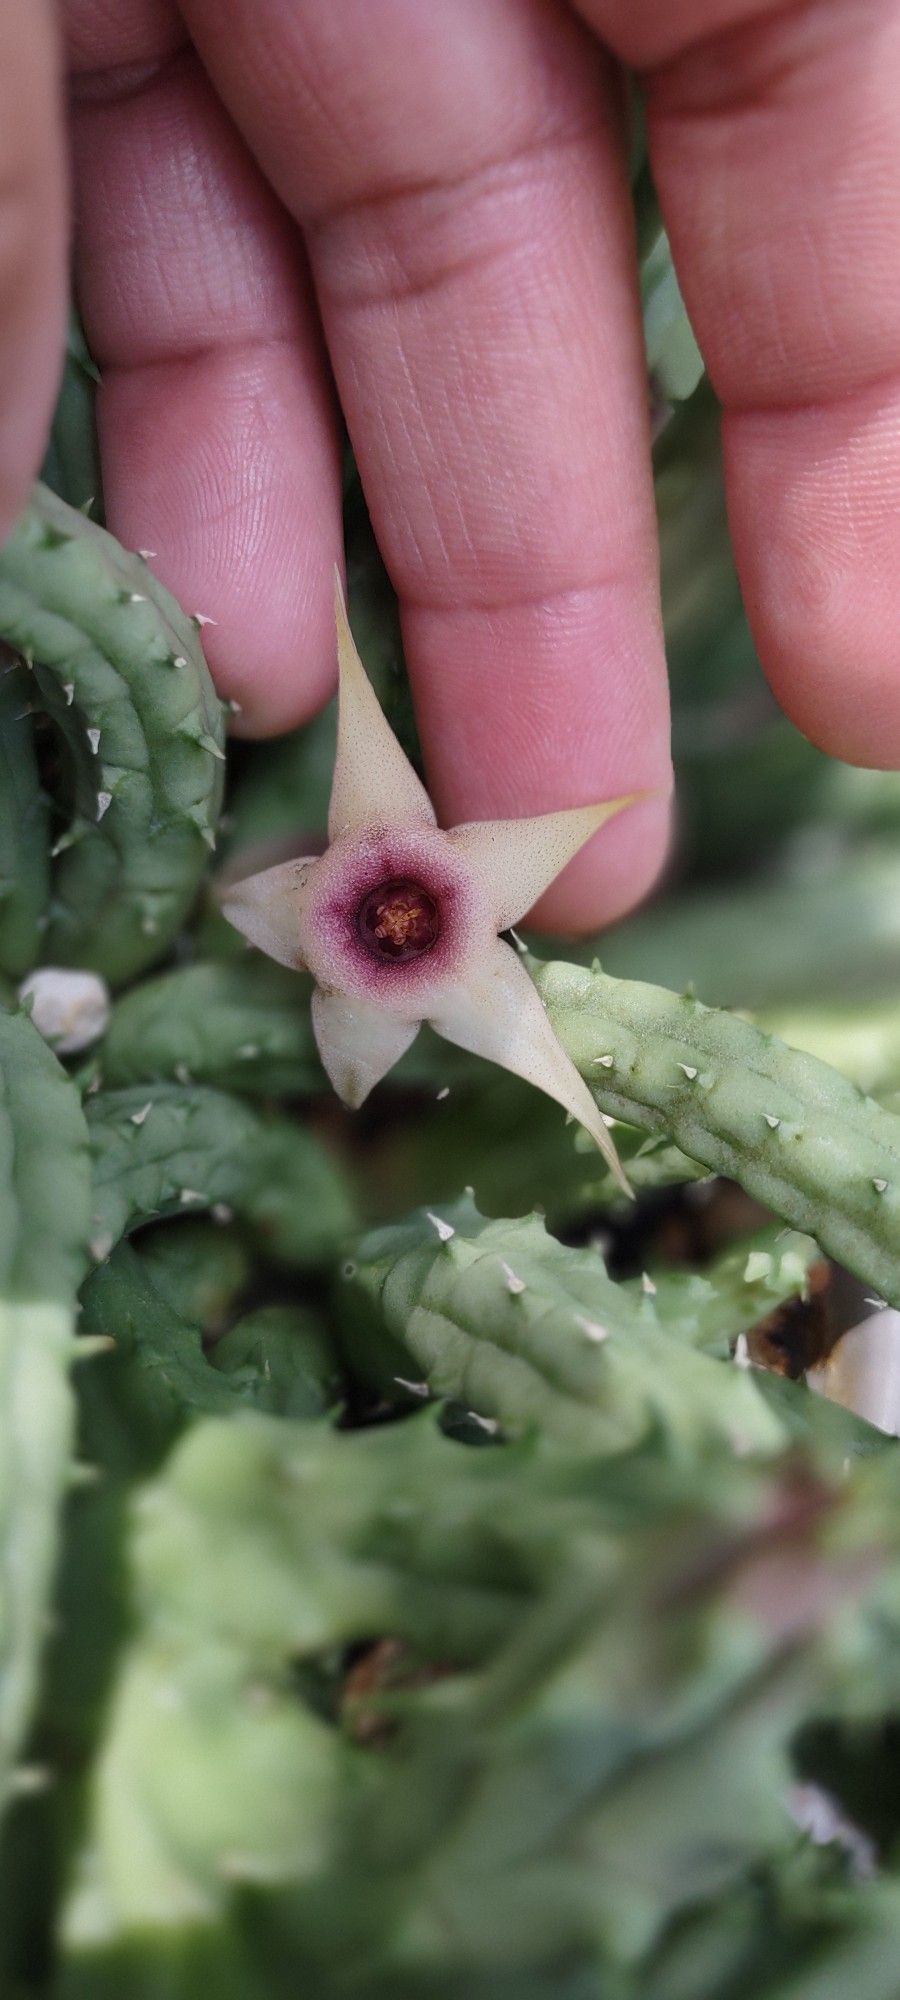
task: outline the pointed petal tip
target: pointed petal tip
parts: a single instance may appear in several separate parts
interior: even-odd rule
[[[654,801],[663,801],[671,795],[668,787],[659,786],[640,789],[619,796],[611,800],[598,802],[591,810],[595,816],[595,831],[605,825],[608,821],[634,806]]]
[[[216,901],[223,916],[251,944],[290,969],[300,971],[306,969],[299,948],[299,923],[306,882],[315,858],[299,858],[238,880],[224,880],[215,887]]]
[[[522,819],[468,822],[452,829],[448,837],[462,851],[476,875],[500,932],[525,918],[539,898],[605,823],[631,806],[658,794],[637,791],[597,804],[562,809]]]
[[[597,1146],[626,1198],[635,1199],[608,1129],[588,1087],[556,1035],[540,995],[521,960],[507,944],[498,939],[471,977],[448,990],[444,1005],[430,1017],[433,1028],[450,1041],[504,1067],[546,1093],[583,1126]]]
[[[334,603],[335,619],[339,641],[344,627],[350,630],[342,577],[339,567],[336,562],[333,567]]]
[[[605,1117],[599,1110],[588,1086],[559,1044],[565,1063],[570,1064],[571,1074],[570,1094],[567,1104],[572,1116],[578,1121],[592,1138],[623,1195],[632,1202],[637,1199],[623,1167]]]
[[[336,1094],[349,1109],[359,1109],[370,1093],[412,1044],[419,1030],[419,1023],[403,1021],[366,1002],[316,988],[311,1003],[313,1031],[323,1066]]]
[[[400,745],[383,712],[353,638],[340,574],[335,566],[334,579],[338,669],[338,737],[328,822],[330,838],[377,824],[435,825],[437,819],[426,791]]]
[[[630,1201],[636,1201],[635,1192],[628,1179],[618,1155],[613,1139],[601,1119],[596,1127],[593,1123],[584,1126],[597,1145],[623,1195]]]

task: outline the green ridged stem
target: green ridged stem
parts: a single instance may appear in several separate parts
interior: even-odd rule
[[[99,1059],[104,1083],[113,1087],[170,1078],[187,1071],[193,1080],[246,1094],[296,1095],[326,1088],[312,1034],[309,1009],[309,982],[257,954],[235,960],[190,965],[143,982],[116,1002]]]
[[[159,1084],[101,1093],[87,1099],[86,1108],[94,1159],[92,1247],[97,1262],[105,1258],[121,1237],[147,1221],[177,1214],[190,1215],[221,1207],[251,1230],[259,1247],[277,1259],[303,1268],[332,1258],[352,1226],[353,1208],[339,1170],[312,1132],[283,1118],[266,1118],[231,1096],[201,1087]]]
[[[236,1882],[246,1879],[267,1887],[313,1875],[334,1817],[339,1771],[332,1730],[298,1703],[286,1668],[279,1677],[251,1676],[244,1653],[232,1644],[187,1646],[159,1631],[129,1649],[108,1712],[107,1736],[91,1781],[89,1837],[76,1866],[62,1915],[62,1943],[65,1959],[62,1995],[136,1992],[121,1981],[128,1966],[141,1968],[138,1993],[195,2000],[198,1989],[189,1975],[209,1960],[234,1964],[237,1946],[225,1921]],[[106,1954],[112,1954],[108,1990],[102,1984]],[[235,1979],[235,2000],[245,2000],[246,1986]]]
[[[15,1762],[30,1715],[39,1660],[45,1636],[57,1546],[58,1514],[69,1476],[73,1423],[67,1372],[73,1345],[73,1298],[86,1261],[90,1180],[86,1130],[77,1094],[60,1066],[25,1016],[0,1011],[0,1809],[9,1799]]]
[[[50,893],[49,838],[49,803],[42,790],[34,746],[30,709],[33,691],[29,674],[0,645],[0,973],[17,980],[37,962],[42,951]]]
[[[663,1134],[651,1134],[620,1123],[612,1130],[617,1151],[625,1167],[629,1183],[637,1197],[664,1189],[710,1178],[708,1171],[702,1164],[690,1159]],[[594,1171],[589,1183],[594,1207],[608,1208],[621,1206],[621,1189],[611,1171],[600,1161],[589,1135],[579,1132],[575,1137],[575,1149],[585,1165],[592,1164]]]
[[[767,1009],[756,1017],[758,1026],[793,1047],[807,1051],[849,1078],[858,1088],[897,1109],[893,1100],[900,1092],[900,1004],[895,994],[849,1002],[810,999],[807,1003]]]
[[[774,1917],[759,1882],[799,1847],[784,1801],[798,1727],[849,1688],[894,1632],[878,1596],[896,1543],[896,1471],[866,1493],[839,1468],[804,1485],[809,1462],[763,1467],[724,1448],[705,1458],[665,1459],[656,1441],[614,1463],[530,1443],[479,1452],[449,1442],[427,1416],[351,1434],[261,1418],[197,1424],[130,1508],[126,1546],[131,1624],[87,1798],[61,1926],[64,2000],[111,1991],[142,1945],[147,1992],[193,2000],[191,1984],[162,1986],[163,1974],[220,1948],[261,1980],[263,1992],[433,2000],[558,1995],[560,1966],[578,1970],[589,1991],[633,1995],[681,1925],[754,1882],[753,1937],[767,1935]],[[334,1649],[379,1632],[407,1641],[394,1681],[342,1693]],[[795,1954],[808,1936],[821,1944],[822,1908],[807,1877],[802,1910],[791,1904]],[[301,1667],[313,1670],[341,1708],[324,1722]],[[793,1606],[798,1563],[814,1558],[817,1591]],[[335,1724],[362,1712],[383,1726],[373,1740]],[[716,1986],[659,1986],[713,2000]],[[835,1856],[822,1877],[834,1896]]]
[[[806,1297],[810,1270],[817,1259],[817,1247],[811,1238],[782,1228],[776,1223],[737,1240],[701,1270],[652,1264],[642,1280],[628,1280],[623,1289],[650,1299],[654,1316],[665,1332],[724,1360],[739,1337],[788,1302]]]
[[[809,1234],[888,1303],[900,1304],[900,1120],[816,1058],[790,1048],[739,1017],[711,1009],[691,997],[554,962],[536,969],[536,984],[561,1043],[589,1083],[602,1110],[655,1133],[667,1133],[683,1151],[715,1172],[735,1179],[752,1196]]]
[[[341,1373],[332,1345],[312,1312],[293,1303],[254,1308],[207,1348],[202,1323],[178,1308],[191,1305],[188,1297],[175,1304],[165,1281],[170,1275],[138,1246],[123,1240],[83,1286],[79,1336],[108,1342],[108,1352],[99,1352],[79,1385],[82,1428],[91,1460],[102,1464],[104,1479],[128,1480],[157,1468],[170,1446],[191,1420],[249,1409],[293,1417],[316,1417],[337,1409],[341,1400]]]
[[[102,1464],[104,1480],[127,1480],[154,1470],[190,1418],[226,1413],[236,1405],[228,1383],[213,1369],[203,1355],[200,1329],[180,1316],[155,1288],[150,1271],[130,1242],[119,1242],[108,1261],[94,1271],[83,1288],[78,1337],[107,1339],[110,1351],[96,1355],[79,1386],[81,1425],[92,1462]]]
[[[621,1192],[591,1139],[567,1126],[554,1102],[507,1072],[456,1049],[425,1030],[391,1075],[381,1099],[386,1115],[377,1122],[372,1119],[356,1164],[364,1183],[366,1213],[373,1223],[402,1215],[419,1201],[424,1187],[433,1202],[456,1199],[469,1185],[483,1214],[514,1217],[539,1207],[546,1211],[552,1229],[561,1232],[620,1202]],[[613,1136],[634,1190],[649,1191],[703,1177],[706,1170],[687,1160],[676,1147],[620,1126]]]
[[[454,1197],[472,1176],[479,1199],[493,1213],[519,1213],[545,1198],[561,1224],[617,1197],[613,1177],[604,1172],[593,1147],[577,1154],[554,1106],[519,1081],[423,1032],[391,1077],[394,1094],[407,1089],[417,1094],[414,1116],[392,1120],[382,1137],[372,1133],[363,1162],[369,1206],[376,1215],[403,1212],[425,1184],[437,1199]],[[104,1085],[112,1088],[182,1076],[245,1096],[317,1094],[328,1090],[310,1029],[308,981],[256,954],[235,960],[203,962],[170,971],[140,984],[117,1000],[96,1066]],[[650,1189],[695,1178],[703,1171],[676,1150],[642,1133],[627,1133],[619,1141],[635,1188]],[[436,1102],[438,1088],[450,1087],[451,1103]]]
[[[131,1513],[129,1553],[134,1635],[118,1670],[104,1743],[91,1778],[84,1843],[63,1914],[64,1994],[93,1992],[109,1952],[119,1969],[142,1938],[147,1969],[212,1946],[228,1914],[235,1883],[315,1885],[338,1828],[349,1834],[355,1813],[345,1786],[366,1785],[363,1756],[311,1711],[295,1686],[296,1661],[377,1630],[405,1633],[415,1642],[477,1660],[508,1631],[540,1570],[543,1524],[531,1523],[531,1572],[516,1580],[485,1534],[484,1494],[495,1495],[498,1481],[477,1455],[455,1450],[429,1425],[340,1437],[326,1427],[254,1416],[240,1422],[207,1420],[190,1431],[156,1482],[137,1494]],[[508,1491],[510,1466],[499,1482]]]
[[[607,1454],[631,1448],[656,1427],[676,1454],[724,1437],[744,1449],[773,1450],[785,1441],[781,1425],[759,1392],[758,1378],[694,1350],[717,1341],[722,1348],[784,1300],[801,1292],[815,1246],[798,1237],[783,1245],[750,1243],[700,1280],[692,1299],[687,1281],[661,1279],[660,1310],[651,1281],[619,1283],[610,1278],[596,1249],[571,1249],[551,1237],[537,1217],[487,1222],[467,1200],[437,1214],[425,1212],[363,1238],[342,1270],[337,1302],[350,1364],[386,1398],[429,1394],[450,1399],[513,1435],[535,1428],[568,1445]]]
[[[155,1290],[181,1318],[201,1329],[205,1339],[216,1337],[233,1316],[239,1299],[251,1281],[253,1262],[248,1245],[234,1230],[227,1230],[206,1215],[193,1219],[188,1216],[141,1231],[136,1246],[140,1261]]]
[[[239,940],[239,957],[205,960],[161,974],[137,986],[117,1000],[98,1061],[104,1083],[114,1087],[140,1081],[165,1080],[187,1073],[192,1079],[245,1095],[304,1095],[330,1091],[314,1042],[309,1012],[310,980],[246,949]],[[414,1087],[460,1083],[479,1093],[497,1074],[495,1068],[439,1039],[425,1029],[392,1075],[397,1083]],[[522,1102],[533,1105],[533,1095],[523,1093]]]
[[[157,1480],[136,1494],[132,1510],[137,1615],[192,1641],[212,1639],[241,1647],[263,1673],[282,1657],[286,1643],[301,1657],[375,1631],[397,1632],[422,1649],[463,1661],[482,1661],[509,1635],[529,1598],[551,1578],[572,1485],[581,1490],[587,1513],[605,1503],[590,1460],[568,1462],[558,1455],[535,1472],[535,1497],[520,1524],[515,1517],[522,1467],[535,1456],[529,1447],[504,1453],[470,1452],[442,1438],[433,1416],[425,1413],[402,1425],[342,1433],[325,1423],[301,1423],[254,1415],[236,1423],[212,1418],[189,1430]],[[521,1565],[512,1574],[502,1542],[484,1531],[495,1510],[521,1548]],[[555,1514],[543,1521],[539,1494]],[[269,1606],[261,1618],[261,1592]]]
[[[289,1418],[310,1418],[337,1411],[343,1397],[343,1377],[334,1346],[318,1318],[310,1311],[294,1303],[273,1303],[244,1314],[209,1350],[209,1362],[226,1380],[236,1396],[258,1411]]]
[[[25,1013],[0,1008],[0,1283],[4,1299],[27,1302],[71,1301],[87,1266],[90,1166],[86,1126],[77,1091]]]
[[[213,846],[222,792],[224,726],[194,622],[183,613],[143,561],[40,485],[0,555],[0,637],[19,650],[32,667],[36,693],[64,740],[72,777],[74,804],[71,826],[60,842],[49,927],[42,946],[43,962],[89,966],[117,985],[164,954],[189,910]]]

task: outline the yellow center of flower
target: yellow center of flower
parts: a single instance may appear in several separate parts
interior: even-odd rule
[[[440,931],[438,907],[433,897],[414,881],[403,880],[385,883],[369,893],[360,905],[357,916],[358,929],[367,948],[376,954],[397,961],[419,956],[434,946]]]

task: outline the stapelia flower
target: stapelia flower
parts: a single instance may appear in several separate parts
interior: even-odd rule
[[[519,921],[577,851],[629,798],[515,821],[476,822],[441,831],[429,797],[388,725],[355,649],[339,584],[336,589],[339,673],[338,741],[328,820],[329,846],[322,856],[285,862],[222,889],[223,914],[250,942],[288,967],[308,970],[313,978],[312,1023],[323,1065],[339,1097],[356,1109],[411,1045],[423,1021],[451,1042],[500,1064],[545,1091],[586,1127],[627,1192],[610,1134],[588,1090],[554,1033],[537,992],[516,951],[497,935]]]

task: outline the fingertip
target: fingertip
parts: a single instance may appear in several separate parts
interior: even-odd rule
[[[629,807],[595,836],[552,885],[529,916],[527,927],[568,937],[587,936],[626,915],[654,889],[665,866],[672,838],[672,798],[657,796]]]
[[[781,705],[797,726],[817,747],[847,762],[884,769],[900,767],[900,687],[897,634],[900,623],[900,581],[896,553],[896,526],[900,504],[900,385],[888,393],[882,386],[838,401],[785,410],[737,413],[726,417],[723,432],[735,549],[747,608],[762,662]]]
[[[474,819],[512,819],[639,793],[648,794],[607,822],[541,899],[530,923],[570,934],[587,934],[621,915],[647,894],[664,863],[668,845],[672,773],[665,660],[657,604],[635,572],[545,604],[528,602],[494,611],[408,609],[402,622],[431,786],[442,825]]]
[[[230,734],[253,741],[278,736],[309,722],[336,692],[334,634],[326,567],[319,585],[314,575],[307,576],[303,591],[286,597],[281,605],[268,604],[267,613],[271,625],[262,651],[254,604],[239,602],[225,608],[221,630],[204,631],[204,651],[218,692],[231,706]]]

